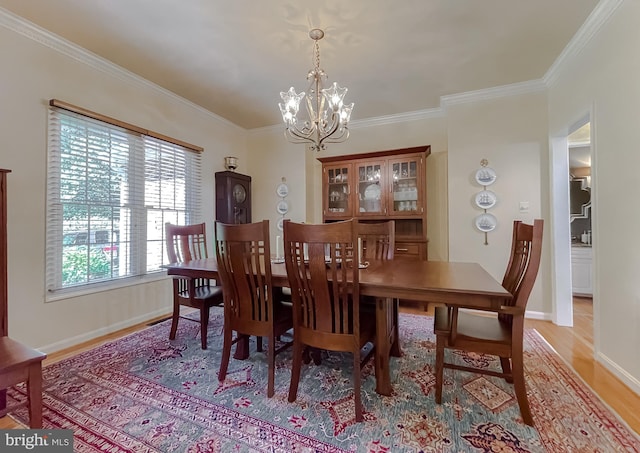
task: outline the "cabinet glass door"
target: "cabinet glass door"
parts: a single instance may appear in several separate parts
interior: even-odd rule
[[[386,208],[384,186],[383,182],[384,178],[384,162],[363,162],[356,165],[358,200],[358,215],[378,215],[386,213]]]
[[[326,197],[325,216],[332,216],[339,217],[352,216],[352,209],[350,195],[350,165],[340,165],[333,167],[326,167],[326,171],[325,175],[326,181]]]
[[[422,208],[422,193],[420,185],[421,177],[421,167],[419,158],[413,159],[409,158],[390,161],[390,167],[392,183],[392,212],[402,215],[411,215],[420,213]]]

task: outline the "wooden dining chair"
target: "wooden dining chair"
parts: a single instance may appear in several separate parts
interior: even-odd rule
[[[221,305],[223,301],[223,294],[222,287],[211,283],[209,279],[183,277],[173,276],[173,308],[171,329],[169,337],[171,340],[175,339],[179,319],[184,318],[193,321],[193,319],[181,315],[181,306],[186,306],[198,309],[200,314],[199,319],[201,326],[201,349],[207,349],[207,332],[209,316],[211,307]],[[178,263],[198,259],[207,258],[207,248],[205,228],[205,223],[189,225],[175,225],[167,222],[165,226],[167,255],[170,263]]]
[[[42,362],[46,358],[46,354],[25,345],[6,336],[0,336],[0,390],[0,418],[13,408],[7,406],[7,388],[26,381],[27,393],[27,398],[26,402],[28,406],[30,428],[42,429]]]
[[[215,222],[216,255],[218,264],[218,271],[224,292],[224,340],[222,357],[218,377],[223,382],[227,373],[232,345],[247,336],[266,337],[268,342],[267,348],[268,378],[267,396],[271,398],[274,394],[275,366],[275,357],[278,353],[291,346],[292,342],[284,343],[276,350],[276,339],[293,327],[291,305],[284,305],[274,298],[270,255],[269,220],[248,224],[227,224]],[[237,338],[232,339],[234,330]],[[258,347],[259,352],[262,346],[260,341]]]
[[[395,253],[395,220],[380,222],[358,222],[358,237],[361,242],[363,255],[361,259],[364,262],[393,260]],[[387,317],[392,317],[395,328],[393,331],[394,339],[392,347],[391,354],[396,357],[400,357],[401,353],[399,341],[398,323],[399,315],[399,299],[393,299],[393,304],[382,304],[387,311]],[[360,296],[362,304],[361,310],[375,315],[376,303],[380,302],[378,298],[371,296]]]
[[[459,310],[455,307],[437,307],[435,311],[434,326],[436,337],[436,386],[435,397],[436,403],[440,404],[442,399],[443,369],[447,368],[480,373],[504,378],[508,382],[513,383],[523,421],[530,426],[534,425],[528,402],[524,377],[523,356],[523,338],[525,309],[538,272],[542,249],[543,219],[535,219],[533,225],[514,220],[511,252],[509,262],[501,285],[512,294],[513,298],[507,300],[493,311],[493,316],[486,316]],[[501,362],[502,372],[476,368],[444,362],[445,348],[498,356]]]
[[[394,259],[395,245],[395,221],[392,220],[383,222],[364,222],[360,221],[358,224],[358,237],[361,241],[363,254],[362,259],[364,262],[372,260],[390,260]]]
[[[320,225],[304,224],[285,221],[284,230],[285,262],[293,301],[294,341],[292,373],[289,394],[290,403],[296,400],[305,348],[309,347],[333,351],[353,353],[353,380],[355,400],[355,417],[358,422],[363,420],[361,396],[361,368],[374,355],[375,341],[375,315],[360,316],[359,289],[359,272],[357,260],[357,219]],[[369,342],[374,345],[362,360],[362,348]]]

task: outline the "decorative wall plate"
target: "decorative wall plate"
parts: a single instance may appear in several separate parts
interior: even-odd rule
[[[482,209],[489,209],[493,207],[497,202],[497,198],[496,194],[492,191],[488,190],[484,190],[477,193],[475,197],[475,202],[478,207]]]
[[[475,225],[478,230],[482,232],[488,232],[492,231],[496,228],[497,224],[497,218],[493,215],[488,213],[484,213],[476,217],[475,221]]]
[[[277,205],[276,209],[279,214],[283,215],[287,213],[289,209],[288,202],[285,200],[280,200],[277,204]]]
[[[276,192],[278,196],[283,198],[287,196],[289,192],[289,189],[287,184],[285,183],[281,183],[277,186],[276,191]]]
[[[283,231],[283,228],[284,218],[279,218],[277,222],[277,227],[279,231]]]
[[[367,200],[379,200],[381,195],[381,190],[379,185],[377,184],[371,184],[366,187],[366,188],[364,192],[364,199]]]
[[[488,167],[484,167],[477,170],[475,176],[476,182],[482,186],[486,186],[490,185],[494,183],[497,177],[496,172],[492,168]]]

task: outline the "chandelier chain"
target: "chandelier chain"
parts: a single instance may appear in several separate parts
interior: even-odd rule
[[[315,68],[318,69],[320,68],[320,50],[318,41],[316,40],[314,43],[315,64]]]

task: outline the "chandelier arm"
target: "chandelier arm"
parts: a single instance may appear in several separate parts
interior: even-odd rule
[[[349,136],[349,132],[348,128],[345,128],[337,135],[328,136],[322,141],[327,144],[332,143],[339,143],[343,142],[347,140]]]
[[[331,126],[328,130],[323,131],[322,137],[318,136],[318,145],[322,145],[326,140],[328,144],[332,142],[327,140],[337,131],[340,125],[339,114],[332,113],[331,118],[332,121]]]
[[[293,143],[304,143],[312,141],[311,136],[313,132],[313,129],[307,133],[305,133],[296,128],[286,128],[284,132],[286,137]]]

